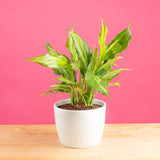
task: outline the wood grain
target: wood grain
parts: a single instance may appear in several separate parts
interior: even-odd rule
[[[160,160],[160,124],[106,124],[105,129],[102,141],[99,146],[87,149],[75,149],[63,147],[60,143],[57,134],[56,130],[55,125],[16,125],[8,126],[4,125],[0,126],[0,160]]]

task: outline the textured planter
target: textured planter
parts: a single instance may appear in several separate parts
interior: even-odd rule
[[[54,104],[54,109],[56,126],[58,134],[61,144],[67,147],[78,148],[86,148],[95,146],[99,144],[100,144],[101,139],[103,134],[105,120],[106,104],[106,103],[100,100],[95,99],[93,102],[95,104],[101,105],[102,107],[96,109],[88,110],[67,110],[59,108],[57,107],[63,104],[70,103],[70,99],[65,99]]]

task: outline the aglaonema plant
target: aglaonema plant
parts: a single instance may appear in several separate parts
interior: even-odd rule
[[[87,45],[86,41],[82,40],[78,34],[74,32],[74,27],[69,31],[69,35],[66,43],[66,47],[69,52],[71,56],[70,59],[64,55],[59,53],[53,49],[49,43],[46,43],[46,46],[48,53],[32,58],[27,60],[35,62],[41,65],[52,69],[55,75],[60,76],[56,80],[61,82],[52,85],[48,92],[44,93],[44,95],[51,93],[59,93],[61,92],[69,94],[71,101],[71,105],[75,104],[78,102],[84,102],[85,106],[92,106],[95,95],[99,92],[109,97],[108,86],[116,85],[120,86],[120,82],[111,83],[112,79],[119,75],[120,71],[127,70],[129,69],[112,69],[113,64],[116,66],[115,62],[122,57],[116,56],[126,49],[130,41],[131,37],[131,33],[129,27],[128,27],[117,35],[111,42],[106,45],[106,38],[108,30],[103,20],[102,21],[101,31],[99,35],[98,40],[100,47],[100,52],[96,47],[92,52],[88,45]]]

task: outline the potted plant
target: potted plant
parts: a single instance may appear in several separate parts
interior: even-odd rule
[[[130,28],[128,27],[117,35],[111,42],[105,45],[106,37],[108,30],[102,19],[102,24],[101,31],[99,35],[98,40],[100,47],[99,54],[97,47],[92,51],[85,41],[81,39],[79,35],[74,32],[75,26],[70,30],[66,45],[67,50],[72,54],[70,59],[64,55],[59,53],[53,49],[49,43],[46,43],[46,46],[48,53],[26,60],[32,61],[38,63],[43,66],[47,67],[52,68],[54,74],[61,77],[55,79],[61,83],[57,83],[52,85],[48,92],[44,93],[44,95],[51,93],[66,93],[71,97],[68,99],[62,100],[54,104],[55,118],[56,126],[58,134],[61,144],[68,147],[79,148],[86,148],[98,145],[100,143],[103,132],[105,120],[106,103],[100,100],[94,99],[95,95],[99,92],[109,97],[108,87],[114,85],[120,86],[120,82],[111,83],[112,79],[119,75],[120,72],[128,69],[112,69],[112,65],[117,66],[115,62],[122,57],[115,56],[120,53],[127,48],[131,38]]]

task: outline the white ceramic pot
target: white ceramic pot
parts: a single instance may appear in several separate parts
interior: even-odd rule
[[[102,107],[96,109],[88,110],[67,110],[59,108],[57,107],[59,106],[68,103],[70,103],[70,99],[65,99],[54,104],[54,109],[56,126],[58,134],[61,144],[67,147],[78,148],[86,148],[95,146],[99,144],[100,144],[101,139],[103,134],[105,119],[106,107],[106,103],[100,100],[95,99],[93,102],[95,104],[101,105]]]

